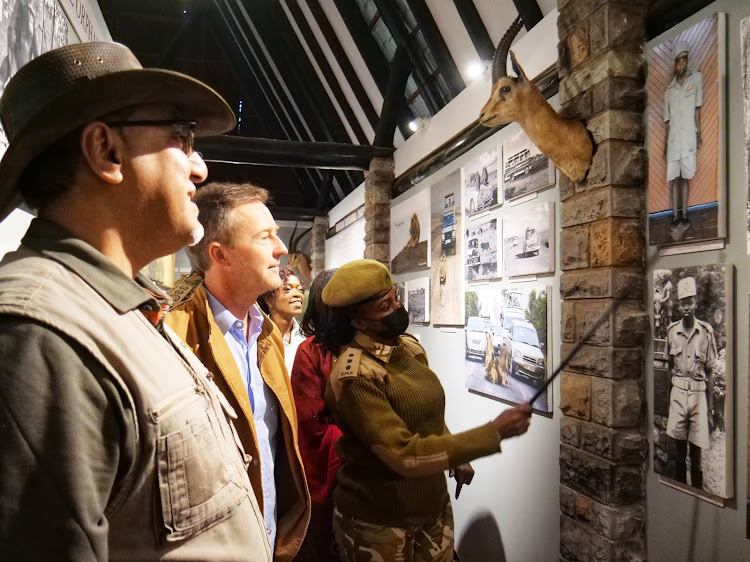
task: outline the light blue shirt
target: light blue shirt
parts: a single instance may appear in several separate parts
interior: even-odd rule
[[[254,304],[248,312],[249,329],[245,338],[245,321],[237,318],[220,303],[211,293],[206,290],[208,301],[216,323],[224,336],[236,362],[251,401],[260,455],[265,524],[272,552],[274,548],[276,532],[276,498],[274,473],[277,431],[279,422],[279,407],[277,399],[263,379],[258,364],[257,342],[260,334],[264,319],[260,309]]]

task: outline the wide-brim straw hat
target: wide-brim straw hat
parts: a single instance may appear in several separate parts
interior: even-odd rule
[[[124,108],[143,104],[166,103],[176,107],[181,119],[196,121],[195,136],[222,134],[233,128],[236,122],[233,111],[222,97],[207,85],[187,75],[163,69],[144,69],[133,53],[123,45],[109,42],[74,43],[45,53],[25,65],[11,78],[0,99],[0,117],[10,144],[0,162],[0,221],[22,202],[16,183],[19,177],[32,161],[54,143],[87,123]]]

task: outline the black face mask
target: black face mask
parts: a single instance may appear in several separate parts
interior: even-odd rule
[[[403,307],[399,307],[388,315],[378,320],[367,320],[373,322],[378,322],[380,325],[379,334],[386,339],[396,339],[405,332],[409,324],[409,317],[408,313]]]

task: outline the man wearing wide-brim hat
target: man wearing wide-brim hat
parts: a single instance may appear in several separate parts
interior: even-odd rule
[[[195,242],[203,235],[191,197],[207,174],[205,163],[193,149],[193,136],[224,133],[235,125],[234,113],[214,90],[187,76],[164,70],[144,69],[128,49],[112,42],[70,45],[42,55],[23,67],[9,82],[0,101],[0,116],[10,144],[0,164],[0,221],[22,200],[37,213],[17,251],[7,255],[0,265],[0,553],[12,560],[133,560],[138,559],[271,560],[261,513],[246,472],[246,458],[231,424],[232,411],[212,382],[210,374],[162,321],[168,299],[138,271],[153,260]]]
[[[379,262],[364,259],[349,262],[336,271],[321,294],[324,303],[334,308],[338,329],[321,335],[333,349],[343,348],[329,377],[324,397],[343,433],[336,446],[342,462],[334,495],[334,534],[343,559],[349,562],[360,560],[362,551],[377,553],[377,560],[415,560],[445,562],[453,561],[453,515],[444,472],[448,471],[457,480],[456,499],[462,486],[471,482],[474,472],[468,463],[473,459],[500,452],[500,440],[525,433],[529,426],[531,407],[527,404],[506,410],[484,425],[453,435],[447,429],[444,418],[445,395],[438,377],[429,367],[425,351],[414,337],[405,333],[410,318],[397,300],[395,288],[387,268]]]

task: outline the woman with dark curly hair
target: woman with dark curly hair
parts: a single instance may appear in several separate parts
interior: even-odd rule
[[[333,501],[332,494],[336,484],[336,475],[340,462],[334,448],[335,443],[342,434],[333,421],[324,399],[324,390],[339,351],[339,347],[331,344],[332,336],[336,330],[336,318],[322,301],[322,291],[336,270],[328,270],[319,274],[311,285],[307,307],[302,322],[302,333],[309,337],[299,345],[291,374],[291,381],[297,412],[299,445],[311,497],[312,511],[308,535],[312,540],[320,560],[331,560],[335,558],[332,548],[335,543],[332,532]]]
[[[271,319],[281,332],[284,343],[284,351],[287,373],[291,373],[292,368],[297,349],[304,339],[295,317],[302,312],[305,287],[290,267],[281,267],[279,273],[282,283],[278,288],[263,294],[258,300],[259,306]]]

